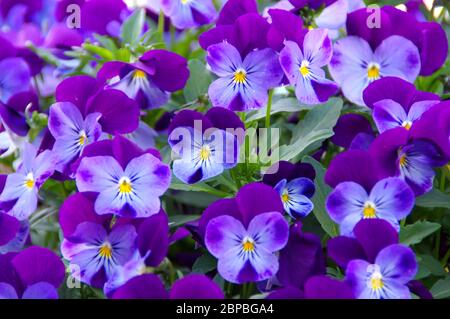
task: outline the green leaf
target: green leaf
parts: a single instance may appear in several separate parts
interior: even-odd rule
[[[441,276],[446,276],[446,273],[444,269],[439,261],[433,257],[429,255],[419,255],[418,257],[419,265],[429,270],[431,275],[443,277]]]
[[[204,192],[220,197],[230,197],[228,196],[232,195],[222,191],[208,185],[208,184],[204,183],[200,183],[189,185],[190,184],[185,184],[175,178],[172,178],[172,180],[171,184],[169,188],[175,190],[187,191],[198,192]]]
[[[436,282],[433,286],[430,291],[435,299],[439,299],[450,298],[450,276],[448,276],[444,279],[442,279]]]
[[[198,258],[197,258],[192,267],[192,272],[194,273],[205,274],[217,268],[217,260],[211,255],[207,253],[205,254],[204,254]]]
[[[400,231],[400,242],[406,245],[412,245],[420,243],[423,239],[440,229],[441,225],[439,224],[426,221],[417,221],[416,223],[402,227]]]
[[[196,220],[201,216],[199,215],[172,215],[174,216],[169,216],[169,226],[170,228],[174,228],[179,227],[189,222]]]
[[[326,199],[332,189],[324,182],[324,178],[325,170],[321,164],[317,161],[311,157],[307,156],[302,162],[311,164],[314,168],[316,172],[315,184],[316,186],[316,191],[312,199],[314,204],[314,208],[313,212],[319,222],[326,233],[332,237],[336,237],[339,233],[337,224],[334,223],[327,212],[325,206]]]
[[[94,55],[98,55],[99,56],[105,60],[109,61],[114,59],[114,54],[110,51],[107,49],[100,46],[92,45],[94,44],[85,43],[84,45],[83,43],[83,48],[90,53]]]
[[[185,99],[189,102],[193,101],[206,94],[207,94],[209,86],[212,82],[212,78],[211,74],[207,69],[204,63],[197,59],[193,59],[188,62],[188,66],[190,71],[190,76],[188,81],[183,91]]]
[[[311,109],[313,106],[301,104],[300,105],[299,101],[295,98],[288,97],[290,98],[282,98],[274,102],[271,109],[271,115],[273,115],[282,112],[289,112],[289,113],[302,111]],[[250,113],[246,120],[247,123],[264,118],[266,115],[266,108],[261,108],[260,110],[254,111]]]
[[[429,192],[423,195],[416,198],[416,205],[421,207],[432,208],[446,208],[450,209],[450,195],[442,192],[436,189],[434,189]]]
[[[326,139],[334,135],[333,128],[335,126],[341,112],[343,104],[342,100],[338,98],[333,98],[327,103],[316,106],[308,112],[303,120],[298,123],[296,129],[294,130],[293,137],[290,144],[281,146],[280,151],[280,160],[285,160],[287,161],[301,158],[301,156],[318,147]]]
[[[132,15],[128,17],[121,27],[121,38],[124,43],[134,44],[138,41],[144,26],[145,20],[145,9],[140,9],[135,11]]]

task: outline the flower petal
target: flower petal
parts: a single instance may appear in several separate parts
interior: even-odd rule
[[[208,250],[211,254],[220,259],[224,259],[224,256],[228,254],[232,249],[237,248],[242,249],[242,241],[247,233],[244,227],[240,221],[231,216],[223,215],[210,220],[206,228],[205,243]]]
[[[255,216],[251,221],[248,227],[248,233],[255,241],[255,250],[262,248],[269,253],[277,251],[283,248],[286,244],[288,240],[289,226],[283,216],[277,212],[273,213],[266,213]]]

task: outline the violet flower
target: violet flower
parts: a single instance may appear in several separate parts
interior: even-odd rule
[[[206,58],[211,69],[219,78],[210,85],[208,93],[213,106],[223,107],[235,111],[240,111],[256,109],[266,106],[268,98],[268,90],[279,85],[283,76],[281,68],[275,51],[269,48],[251,52],[243,59],[237,49],[231,44],[224,42],[225,43],[215,44],[208,47],[208,54]]]
[[[234,133],[244,136],[244,125],[236,114],[226,109],[218,108],[212,108],[204,115],[195,111],[185,110],[178,113],[171,122],[169,129],[169,144],[172,149],[173,155],[180,157],[173,160],[173,172],[176,177],[185,183],[191,184],[206,180],[221,174],[226,169],[230,169],[237,165],[240,141]]]
[[[371,219],[378,218],[386,220],[395,228],[399,231],[400,227],[398,221],[406,217],[411,211],[414,206],[415,198],[414,194],[406,182],[399,178],[392,177],[383,179],[376,183],[369,193],[360,185],[354,182],[350,181],[339,183],[329,195],[326,202],[326,208],[332,220],[339,224],[341,235],[349,236],[353,233],[353,229],[358,222],[362,219]]]
[[[412,127],[415,122],[420,119],[422,115],[434,105],[440,102],[438,96],[431,93],[418,91],[415,89],[414,85],[399,78],[392,77],[388,77],[376,81],[369,85],[363,94],[366,105],[372,108],[374,121],[380,133],[395,127],[403,127],[408,130]]]
[[[36,148],[30,144],[26,144],[23,150],[22,157],[22,162],[16,172],[8,175],[4,189],[0,196],[0,200],[3,204],[12,203],[6,212],[20,220],[26,219],[36,210],[38,201],[38,190],[44,183],[54,172],[55,159],[51,151],[47,151],[37,154]]]
[[[275,275],[278,270],[278,259],[274,254],[286,245],[288,238],[288,225],[281,213],[283,208],[279,197],[275,190],[268,186],[260,183],[252,183],[241,188],[235,198],[219,200],[208,207],[201,217],[199,224],[199,232],[204,238],[206,247],[218,260],[218,270],[222,277],[228,281],[236,283],[240,283],[265,280]],[[263,197],[264,201],[258,200]]]
[[[10,57],[12,58],[7,58],[0,61],[0,68],[2,71],[0,74],[0,101],[6,102],[10,97],[17,93],[29,90],[31,77],[30,70],[26,62],[22,58]]]
[[[0,299],[58,299],[58,294],[57,289],[62,284],[65,274],[65,268],[59,257],[51,251],[46,248],[32,246],[19,253],[9,253],[0,255],[0,273],[2,274],[0,278]]]
[[[198,27],[212,22],[217,17],[217,12],[212,1],[210,0],[161,0],[161,8],[166,16],[170,17],[172,24],[178,29],[186,29]]]
[[[328,252],[338,265],[346,269],[346,281],[351,286],[356,298],[365,299],[409,299],[411,296],[409,286],[417,293],[414,278],[417,271],[417,264],[414,253],[411,249],[398,243],[398,233],[386,221],[379,219],[370,219],[359,222],[354,231],[355,239],[343,236],[335,237],[328,242]],[[425,293],[422,297],[428,297],[429,293]]]
[[[183,89],[189,77],[189,72],[186,59],[180,55],[164,50],[152,50],[147,52],[139,58],[138,62],[132,64],[123,62],[115,61],[105,63],[99,71],[97,76],[101,81],[105,82],[107,87],[119,90],[127,94],[127,96],[137,101],[141,108],[146,109],[159,107],[168,102],[169,95],[168,92],[174,92]]]
[[[370,121],[364,116],[359,114],[348,113],[340,116],[334,128],[333,127],[334,134],[331,140],[335,145],[348,149],[368,149],[368,147],[375,137]]]
[[[325,102],[334,94],[337,92],[338,88],[336,84],[325,77],[325,73],[322,68],[329,63],[333,55],[331,42],[325,29],[316,29],[308,32],[304,38],[302,50],[296,42],[288,41],[285,42],[285,47],[280,53],[279,61],[290,83],[296,87],[296,96],[301,103],[310,104],[317,104]]]

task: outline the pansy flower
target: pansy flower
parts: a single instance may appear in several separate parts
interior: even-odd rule
[[[241,111],[261,108],[266,105],[268,98],[268,90],[279,85],[283,75],[277,56],[275,51],[269,48],[251,52],[242,59],[237,49],[229,43],[224,42],[219,44],[212,45],[208,47],[207,61],[211,69],[219,78],[210,85],[208,93],[213,106],[227,108],[234,111]]]
[[[413,251],[409,248],[398,243],[398,234],[390,224],[380,219],[370,219],[359,222],[354,230],[355,238],[340,236],[331,239],[328,243],[328,252],[331,258],[341,267],[345,270],[347,283],[351,286],[356,298],[363,299],[411,299],[410,290],[424,298],[429,298],[430,294],[414,280],[417,270],[417,262]]]
[[[58,292],[57,290],[64,280],[65,272],[65,268],[59,257],[54,253],[46,248],[32,246],[18,253],[9,253],[0,255],[0,299],[58,299]]]
[[[379,171],[386,176],[398,176],[405,180],[413,190],[416,195],[420,195],[429,191],[432,187],[435,174],[434,167],[438,167],[446,164],[448,160],[444,158],[434,143],[423,139],[410,139],[410,132],[401,127],[397,127],[386,131],[378,136],[371,145],[369,151],[376,162]],[[442,104],[438,104],[432,108],[437,107]]]
[[[241,188],[235,198],[219,200],[208,207],[203,214],[199,222],[199,233],[203,238],[208,251],[218,259],[218,270],[222,277],[228,281],[236,283],[259,281],[271,278],[279,269],[278,259],[274,254],[286,245],[288,238],[288,225],[281,213],[283,209],[279,196],[274,189],[261,183],[252,183]],[[264,197],[264,201],[259,200]]]
[[[142,55],[137,62],[132,64],[123,62],[115,61],[105,63],[98,73],[98,79],[106,83],[107,87],[116,89],[124,92],[129,97],[137,101],[141,108],[146,109],[159,107],[167,103],[169,96],[169,92],[174,92],[183,89],[189,77],[189,72],[186,59],[180,55],[164,50],[151,50]]]
[[[422,115],[434,105],[440,102],[438,96],[431,93],[418,91],[415,89],[414,85],[399,78],[391,77],[387,77],[374,82],[367,87],[363,94],[366,105],[372,108],[374,121],[380,133],[395,127],[403,127],[408,130],[412,127],[415,122],[420,119]]]
[[[315,171],[311,165],[303,163],[293,164],[286,161],[280,161],[270,168],[269,167],[268,173],[263,175],[263,182],[274,187],[274,188],[279,194],[286,212],[294,219],[307,216],[313,209],[314,205],[310,199],[315,194],[315,186],[312,180],[315,178]]]
[[[177,28],[182,30],[201,26],[212,22],[217,17],[217,12],[212,1],[210,0],[161,0],[161,8],[166,16],[170,17],[172,24]]]
[[[88,76],[74,76],[63,81],[56,87],[56,98],[57,102],[50,107],[48,128],[50,133],[49,140],[44,141],[52,148],[57,159],[57,164],[56,168],[59,172],[73,174],[71,164],[77,159],[86,146],[98,140],[103,132],[110,134],[125,133],[132,133],[139,126],[139,109],[137,103],[120,91],[112,89],[102,90],[96,79]]]
[[[1,60],[0,61],[0,68],[2,71],[0,74],[0,101],[6,102],[10,97],[17,93],[29,90],[31,77],[30,70],[26,62],[22,58],[16,57],[11,57]]]
[[[448,51],[448,42],[446,34],[442,26],[436,22],[422,22],[417,20],[414,14],[402,11],[393,6],[384,6],[376,11],[377,18],[373,20],[374,10],[360,9],[348,14],[346,23],[348,35],[360,37],[366,41],[374,51],[382,45],[382,43],[392,36],[400,36],[409,40],[417,47],[420,55],[419,63],[420,75],[425,76],[429,76],[439,69],[446,62]],[[395,44],[391,43],[395,46],[389,51],[393,54],[400,49],[395,59],[407,58],[408,56],[404,55],[406,47],[402,48],[400,43]],[[401,66],[401,61],[391,61]],[[383,68],[380,68],[380,74],[383,74]],[[397,77],[398,74],[391,74]],[[415,68],[417,63],[413,63]],[[408,78],[405,79],[411,82]]]
[[[239,152],[239,143],[241,142],[236,134],[243,136],[245,133],[243,123],[235,113],[225,109],[219,108],[212,108],[204,115],[195,111],[185,110],[178,113],[171,122],[169,129],[169,144],[171,145],[173,154],[177,157],[173,162],[173,172],[176,177],[185,183],[192,184],[220,175],[224,170],[233,168],[237,163]]]
[[[147,217],[157,213],[160,209],[161,204],[159,198],[168,189],[170,178],[170,171],[168,167],[161,162],[158,158],[151,154],[145,154],[131,160],[124,168],[116,159],[110,156],[102,156],[86,157],[82,159],[76,173],[76,180],[79,191],[84,192],[95,192],[99,194],[95,203],[95,209],[97,213],[101,215],[108,214],[113,214],[132,217]]]
[[[375,138],[371,123],[367,118],[359,114],[348,113],[340,116],[334,128],[333,127],[334,134],[331,140],[335,145],[348,149],[358,149],[367,150],[374,138]]]
[[[31,115],[35,111],[39,111],[39,100],[36,94],[32,91],[25,91],[12,95],[5,104],[0,101],[0,120],[7,132],[11,135],[15,135],[21,137],[25,137],[28,133],[30,128],[26,120],[27,115]]]
[[[409,186],[400,178],[391,177],[383,179],[376,183],[369,193],[360,185],[351,181],[343,182],[337,185],[327,198],[326,205],[327,210],[331,218],[340,225],[340,231],[342,235],[351,235],[354,227],[361,219],[380,218],[386,220],[399,231],[399,225],[398,221],[406,217],[411,211],[414,206],[415,196]]]
[[[280,63],[290,83],[296,87],[296,96],[301,103],[312,104],[318,104],[327,101],[329,97],[337,92],[338,88],[336,84],[325,77],[325,73],[322,68],[329,63],[332,57],[332,47],[330,39],[328,37],[326,29],[316,29],[308,32],[304,38],[302,50],[296,42],[288,41],[285,42],[285,47],[280,53]]]
[[[364,89],[372,82],[386,76],[394,76],[399,77],[410,82],[414,82],[420,71],[420,56],[417,47],[409,40],[401,36],[394,35],[384,39],[377,47],[372,48],[366,40],[357,36],[349,36],[339,40],[335,43],[333,56],[329,68],[331,74],[334,80],[338,83],[346,97],[352,102],[360,105],[364,105],[362,94]]]
[[[20,220],[26,219],[36,210],[38,202],[38,190],[44,183],[54,172],[55,159],[51,151],[47,151],[37,154],[36,148],[30,144],[25,144],[22,154],[22,162],[16,172],[8,175],[3,191],[0,196],[0,202],[5,206],[9,206],[6,212]]]
[[[144,273],[147,266],[157,267],[167,253],[168,245],[168,224],[167,217],[163,211],[146,219],[127,220],[119,218],[113,222],[112,215],[97,215],[94,209],[94,201],[89,194],[77,193],[68,197],[60,209],[60,222],[64,237],[61,249],[63,255],[70,263],[71,274],[79,280],[99,288],[104,288],[105,293],[109,295],[119,286],[131,278]]]

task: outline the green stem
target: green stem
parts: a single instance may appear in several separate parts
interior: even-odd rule
[[[165,20],[165,16],[163,11],[161,10],[158,18],[158,22],[157,31],[159,34],[161,38],[161,41],[164,42],[164,36]]]
[[[441,191],[444,192],[445,192],[446,173],[446,169],[448,169],[444,166],[441,171],[440,188]]]
[[[445,267],[447,264],[449,260],[450,256],[450,248],[446,253],[441,261],[442,266]]]
[[[266,114],[265,123],[265,127],[268,128],[270,127],[271,121],[271,111],[273,96],[273,89],[271,89],[270,91],[269,89],[268,100]]]

